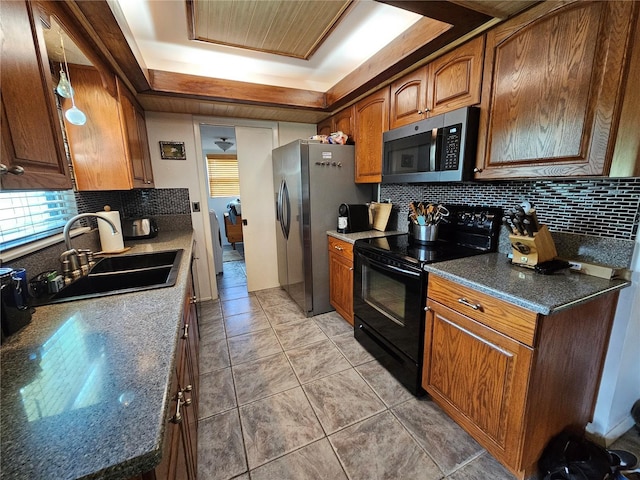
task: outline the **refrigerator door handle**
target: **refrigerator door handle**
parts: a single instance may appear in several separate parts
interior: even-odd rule
[[[285,229],[284,216],[284,206],[283,199],[285,186],[285,182],[283,178],[280,185],[278,194],[277,207],[277,218],[279,222],[282,233],[285,239],[289,238]]]
[[[289,237],[291,221],[291,217],[290,204],[289,193],[286,181],[283,180],[283,194],[285,202],[281,205],[284,207],[283,210],[284,229],[285,237],[287,240]]]

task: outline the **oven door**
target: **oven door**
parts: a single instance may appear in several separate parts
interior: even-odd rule
[[[356,245],[355,254],[354,299],[354,315],[364,324],[361,328],[367,329],[369,334],[375,335],[385,343],[390,344],[417,364],[422,364],[422,356],[424,328],[424,317],[426,273],[417,267],[400,264],[374,252],[359,250]]]

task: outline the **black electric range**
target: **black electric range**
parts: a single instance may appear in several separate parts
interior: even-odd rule
[[[354,245],[354,337],[404,385],[415,395],[423,393],[421,386],[423,344],[425,325],[424,309],[426,302],[428,275],[423,269],[423,265],[496,251],[502,215],[501,209],[493,207],[477,207],[446,205],[450,212],[445,222],[439,224],[438,241],[426,244],[417,242],[408,234],[358,240]]]

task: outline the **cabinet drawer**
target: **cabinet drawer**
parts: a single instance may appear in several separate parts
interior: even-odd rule
[[[353,259],[353,244],[336,238],[328,235],[329,249],[330,251],[342,256],[352,261]]]
[[[515,340],[530,346],[534,346],[537,321],[537,314],[530,311],[491,296],[434,275],[430,275],[428,285],[428,297],[499,332],[504,334]]]

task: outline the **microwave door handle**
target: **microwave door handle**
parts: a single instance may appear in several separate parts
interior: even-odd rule
[[[429,152],[429,172],[433,172],[437,171],[436,164],[437,152],[438,132],[438,128],[433,128],[431,132],[431,138]]]

